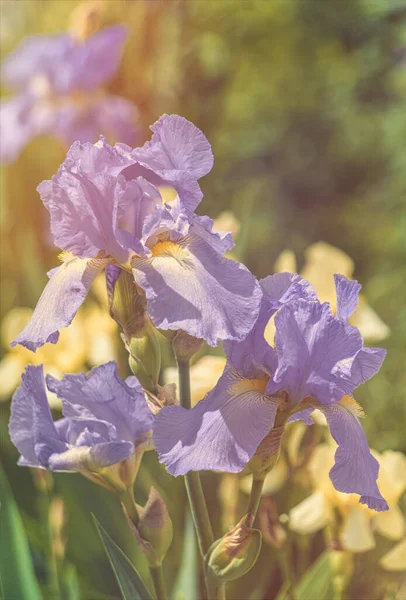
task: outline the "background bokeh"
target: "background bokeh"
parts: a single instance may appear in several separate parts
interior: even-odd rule
[[[356,393],[368,416],[363,423],[371,446],[381,452],[388,449],[406,452],[405,420],[406,410],[406,1],[402,0],[166,0],[102,0],[102,24],[126,23],[131,30],[120,70],[108,89],[132,101],[139,108],[139,145],[150,137],[148,128],[163,112],[182,114],[202,129],[213,146],[215,169],[201,182],[205,197],[198,210],[215,218],[226,209],[241,223],[234,254],[260,278],[273,272],[276,259],[285,248],[295,251],[299,271],[303,266],[305,248],[322,240],[345,251],[355,262],[354,277],[362,283],[364,296],[390,329],[390,336],[381,343],[389,352],[380,373]],[[55,173],[67,150],[54,138],[39,138],[30,143],[16,162],[1,170],[1,318],[4,324],[0,387],[7,390],[0,405],[1,461],[19,507],[29,539],[37,575],[46,598],[55,598],[46,583],[49,564],[44,554],[43,505],[49,495],[27,469],[16,467],[17,453],[8,438],[10,358],[7,343],[9,332],[24,315],[9,312],[16,307],[34,307],[46,281],[46,272],[57,263],[58,250],[52,247],[48,231],[48,218],[35,187]],[[69,521],[64,573],[78,597],[88,600],[119,598],[119,592],[88,514],[94,511],[106,528],[143,569],[114,498],[78,475],[55,475],[52,494],[62,495]],[[65,31],[77,0],[1,0],[0,50],[3,58],[27,35]],[[165,566],[171,586],[179,573],[182,553],[182,530],[186,527],[183,482],[169,478],[152,453],[148,453],[137,483],[140,504],[145,501],[151,483],[162,490],[175,524],[175,540]],[[96,289],[90,301],[93,327],[82,327],[64,349],[69,358],[91,342],[96,356],[117,356],[123,376],[126,372],[125,357],[121,356],[116,332],[105,323],[106,306],[102,291]],[[268,545],[252,574],[230,590],[230,598],[275,598],[283,577],[274,546]],[[350,598],[385,598],[391,582],[374,576],[373,557],[357,556],[360,576],[352,585]],[[224,525],[222,502],[234,480],[220,481],[220,476],[208,474],[203,477],[218,536]],[[308,544],[308,565],[319,554],[324,541],[317,534],[293,546],[292,560],[300,573],[300,544]],[[306,494],[285,489],[277,497],[278,510],[285,514]],[[98,361],[87,355],[60,371],[88,367]],[[12,368],[26,364],[13,359]]]

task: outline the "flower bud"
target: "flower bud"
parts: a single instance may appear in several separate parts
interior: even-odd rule
[[[126,513],[130,528],[133,533],[140,548],[146,557],[150,566],[154,568],[160,566],[172,542],[173,534],[173,526],[165,503],[156,489],[152,486],[147,503],[144,507],[137,505],[138,514],[139,518],[137,524],[130,520]]]
[[[172,346],[177,362],[185,362],[191,359],[194,354],[199,350],[203,342],[203,340],[190,335],[182,330],[178,330],[172,338]]]
[[[247,471],[253,473],[255,479],[264,479],[267,473],[274,467],[277,462],[279,457],[282,438],[284,431],[284,426],[280,426],[272,429],[268,435],[266,436],[258,447],[255,454],[249,462],[247,466]]]
[[[93,482],[113,492],[121,494],[133,486],[141,461],[144,450],[149,448],[140,446],[125,460],[96,471],[85,470],[81,471],[84,476]]]
[[[241,577],[247,573],[254,565],[258,557],[261,548],[262,540],[261,531],[250,528],[247,524],[248,515],[239,521],[240,522],[219,540],[216,541],[210,548],[205,558],[207,575],[214,585],[218,585]]]
[[[156,392],[161,363],[161,351],[156,331],[147,313],[147,300],[144,292],[135,282],[131,274],[124,270],[117,267],[110,267],[107,277],[107,285],[110,314],[119,326],[123,340],[130,355],[129,364],[132,371],[145,389],[155,393]]]

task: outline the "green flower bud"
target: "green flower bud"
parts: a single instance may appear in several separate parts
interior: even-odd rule
[[[140,548],[146,557],[150,566],[154,568],[160,566],[172,542],[173,536],[173,526],[165,503],[156,489],[152,486],[147,503],[144,507],[137,505],[138,515],[139,519],[136,525],[127,517],[132,533],[133,533]]]
[[[144,291],[136,284],[132,275],[125,270],[121,270],[116,280],[109,290],[109,301],[110,313],[119,326],[123,340],[130,355],[129,364],[132,371],[145,389],[155,393],[157,389],[158,379],[161,366],[161,350],[156,331],[147,313],[147,301]]]
[[[210,548],[205,558],[207,575],[212,584],[217,586],[241,577],[247,573],[254,565],[260,552],[262,541],[261,531],[250,528],[247,524],[248,514],[239,523],[219,540],[216,541]]]
[[[281,443],[284,430],[284,426],[280,426],[272,429],[268,435],[264,439],[258,447],[255,454],[249,462],[245,471],[253,473],[254,479],[264,479],[268,472],[275,466],[280,454]]]
[[[175,331],[167,330],[169,331],[160,330],[161,333],[170,341],[177,361],[180,362],[185,362],[191,359],[194,354],[199,350],[203,343],[203,340],[190,335],[182,330]]]

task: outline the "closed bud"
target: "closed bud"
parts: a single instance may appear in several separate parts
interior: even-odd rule
[[[199,350],[203,342],[203,340],[190,335],[183,331],[179,330],[175,334],[172,339],[172,346],[177,362],[185,362],[191,359],[194,354]]]
[[[284,431],[284,426],[280,426],[272,429],[268,435],[266,436],[258,447],[255,454],[249,462],[245,471],[253,473],[254,479],[264,479],[269,471],[274,467],[278,460],[280,452],[282,438]]]
[[[93,482],[115,493],[121,494],[133,486],[142,458],[144,450],[147,450],[148,437],[145,442],[136,448],[134,452],[126,459],[118,463],[102,468],[97,471],[85,470],[81,471],[84,476]]]
[[[107,286],[110,314],[119,326],[123,340],[130,355],[129,360],[129,366],[144,388],[154,393],[157,391],[158,379],[161,366],[161,350],[156,331],[147,313],[147,301],[144,291],[136,284],[132,275],[126,271],[117,267],[110,267],[107,277]]]
[[[210,548],[205,558],[206,568],[208,578],[213,585],[219,585],[239,578],[246,574],[254,565],[258,557],[261,548],[262,540],[261,531],[250,528],[247,524],[250,515],[246,515],[239,523],[220,539],[215,542]]]
[[[154,568],[160,566],[172,542],[173,536],[173,525],[164,501],[156,489],[152,486],[147,503],[144,507],[137,505],[138,514],[139,518],[136,524],[126,516],[132,531],[140,548],[146,557],[150,566]]]

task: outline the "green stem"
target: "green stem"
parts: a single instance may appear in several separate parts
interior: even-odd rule
[[[264,479],[257,479],[253,478],[252,483],[250,497],[247,512],[249,516],[248,519],[247,524],[250,528],[253,526],[258,509],[261,500],[261,496],[264,483]]]
[[[137,525],[139,521],[139,517],[138,512],[136,505],[132,488],[128,488],[126,491],[121,494],[120,499],[126,510],[128,516],[135,525]]]
[[[154,587],[155,591],[156,599],[159,600],[168,600],[166,586],[163,574],[162,566],[160,565],[156,567],[150,567],[150,572]]]
[[[204,559],[214,540],[213,532],[205,499],[199,473],[191,470],[185,477],[185,483],[191,512],[201,554]],[[184,408],[191,409],[190,380],[190,368],[189,361],[178,361],[179,393],[180,403]],[[208,594],[210,599],[225,600],[225,595],[224,586],[215,590],[210,590],[206,583]]]

